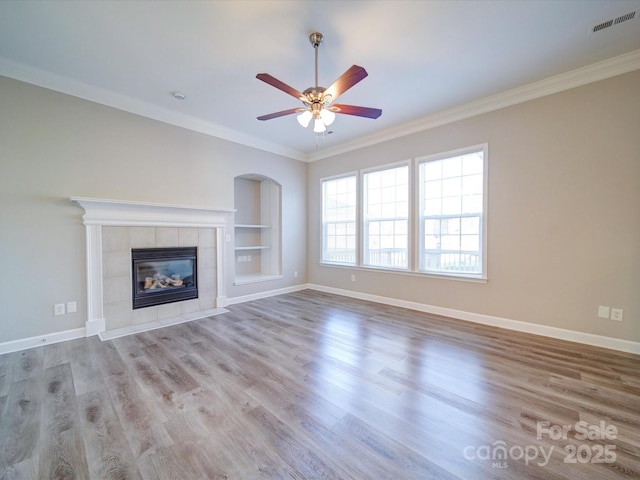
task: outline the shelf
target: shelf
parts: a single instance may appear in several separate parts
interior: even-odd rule
[[[271,228],[271,225],[253,224],[236,224],[235,227],[236,228],[258,229],[266,229]]]
[[[235,247],[236,252],[237,251],[246,250],[264,250],[272,248],[271,246],[263,245],[256,245],[254,246],[241,246]]]

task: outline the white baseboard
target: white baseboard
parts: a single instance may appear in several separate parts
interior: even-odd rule
[[[504,318],[424,304],[397,299],[314,284],[307,284],[309,289],[370,301],[453,318],[496,327],[553,338],[636,354],[640,354],[640,342],[636,342],[559,328]]]
[[[0,354],[10,353],[27,349],[66,341],[85,337],[86,328],[78,328],[75,329],[52,333],[44,335],[21,339],[0,343]]]

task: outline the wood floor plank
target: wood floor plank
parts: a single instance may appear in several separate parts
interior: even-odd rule
[[[35,455],[21,462],[14,464],[12,464],[0,469],[0,479],[5,480],[31,480],[39,478],[39,455]]]
[[[113,408],[105,387],[83,394],[78,397],[78,405],[84,440],[86,447],[90,478],[95,478],[119,480],[133,480],[141,478],[135,460],[127,442],[122,442],[125,437],[123,428]]]
[[[80,339],[67,342],[69,347],[68,353],[72,370],[74,383],[74,388],[78,396],[90,392],[100,390],[104,387],[104,384],[100,360],[105,349],[106,344],[94,336],[86,339]]]
[[[173,446],[168,446],[157,450],[142,458],[139,462],[139,466],[142,476],[145,480],[172,480],[184,478],[194,479],[201,478],[202,473],[197,463],[192,462],[190,456],[181,456],[174,450]]]
[[[124,438],[128,443],[135,458],[139,458],[154,450],[171,444],[170,438],[160,424],[166,420],[155,407],[144,401],[144,396],[135,380],[128,374],[114,375],[107,377],[107,389],[113,406],[120,420],[124,433]]]
[[[230,306],[228,312],[212,317],[102,342],[96,336],[0,356],[0,479],[72,478],[93,479],[318,479],[322,478],[391,480],[464,479],[618,480],[640,478],[640,356],[496,328],[331,294],[306,290]],[[610,438],[578,438],[579,425],[597,429],[603,423],[616,429]],[[604,460],[597,453],[606,446],[611,454]],[[571,448],[582,453],[571,457]]]
[[[11,381],[18,381],[22,379],[36,377],[42,373],[43,367],[43,359],[46,348],[36,348],[20,352],[16,352],[10,355],[13,367]]]
[[[259,426],[260,434],[274,447],[273,452],[277,453],[280,469],[283,473],[288,470],[293,478],[299,478],[303,479],[312,478],[332,479],[351,478],[349,474],[336,465],[330,457],[318,455],[305,439],[299,435],[267,410],[261,406],[251,410],[249,414],[255,424]]]
[[[170,379],[161,370],[147,354],[146,348],[153,345],[147,335],[141,335],[116,339],[115,343],[122,356],[128,360],[130,373],[135,378],[140,389],[140,393],[146,398],[148,403],[155,404],[157,409],[163,412],[163,416],[172,415],[174,410],[181,408],[177,393]]]
[[[147,356],[153,363],[164,375],[174,390],[180,394],[193,390],[199,386],[198,382],[186,371],[178,360],[167,348],[160,344],[156,344],[145,347],[144,350]]]
[[[44,394],[42,402],[42,412],[43,420],[41,429],[40,454],[39,470],[41,477],[55,479],[88,478],[89,473],[74,389],[71,369],[69,363],[64,363],[46,369],[44,373]]]
[[[42,386],[37,378],[33,377],[17,381],[12,383],[6,401],[5,409],[0,426],[0,468],[6,468],[24,461],[37,454],[36,447],[40,437],[41,412],[42,404]]]

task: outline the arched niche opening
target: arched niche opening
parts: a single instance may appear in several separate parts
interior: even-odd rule
[[[256,174],[247,174],[234,177],[234,206],[236,210],[234,230],[234,265],[235,269],[234,284],[239,285],[282,278],[281,248],[281,184],[268,177]]]

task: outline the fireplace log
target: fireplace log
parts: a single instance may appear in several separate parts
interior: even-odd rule
[[[174,274],[170,277],[162,274],[154,274],[153,277],[146,277],[145,280],[144,290],[154,289],[159,288],[167,288],[171,286],[182,286],[184,282],[180,278],[180,274]]]

